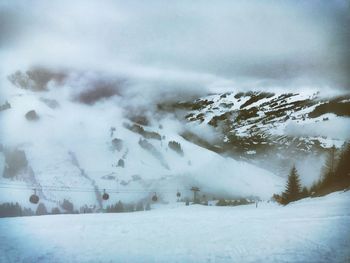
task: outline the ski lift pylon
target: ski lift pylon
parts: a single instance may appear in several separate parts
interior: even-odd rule
[[[104,191],[102,192],[104,192],[102,196],[103,201],[104,200],[108,200],[109,199],[109,195],[110,194],[106,193],[105,188]]]
[[[152,195],[152,200],[153,202],[157,202],[158,198],[156,193],[154,193],[153,197]]]

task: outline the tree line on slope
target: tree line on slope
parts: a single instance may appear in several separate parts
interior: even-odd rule
[[[275,194],[272,198],[281,204],[286,205],[291,202],[307,197],[312,197],[323,196],[333,192],[348,189],[350,189],[350,144],[346,143],[338,152],[334,146],[330,149],[328,154],[319,180],[314,183],[310,188],[302,187],[296,167],[293,166],[288,177],[285,190],[281,195]]]
[[[139,202],[135,204],[133,203],[123,203],[120,201],[113,205],[106,206],[106,209],[99,210],[94,206],[90,206],[84,205],[78,210],[74,209],[74,205],[70,201],[65,199],[60,205],[60,207],[53,207],[50,212],[46,207],[44,203],[39,203],[35,211],[30,208],[23,207],[17,203],[4,203],[0,204],[0,218],[5,217],[13,217],[42,215],[71,214],[81,214],[101,212],[104,213],[120,213],[127,212],[146,211],[151,210],[151,205],[148,203]]]

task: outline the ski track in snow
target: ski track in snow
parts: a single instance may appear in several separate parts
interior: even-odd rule
[[[157,206],[154,210],[143,212],[112,214],[63,215],[0,219],[0,262],[182,262],[318,262],[350,262],[350,192],[337,192],[325,197],[301,200],[285,207],[272,203],[261,203],[257,209],[254,205],[234,207],[208,207],[195,205],[187,207],[180,203],[164,206]]]

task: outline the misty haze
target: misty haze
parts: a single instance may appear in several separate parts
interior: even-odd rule
[[[350,49],[350,2],[346,0],[320,1],[242,1],[155,1],[1,0],[0,5],[0,262],[228,262],[350,262]]]

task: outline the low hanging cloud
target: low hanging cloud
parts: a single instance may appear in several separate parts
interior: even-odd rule
[[[286,126],[285,131],[286,135],[299,136],[309,136],[330,138],[330,139],[334,138],[346,141],[346,140],[350,140],[350,119],[345,117],[337,117],[339,118],[327,120],[329,118],[317,122],[304,124],[298,124],[291,122]],[[340,144],[336,146],[341,146]]]
[[[3,77],[19,70],[25,70],[37,66],[83,72],[102,72],[128,81],[125,93],[135,95],[142,93],[142,99],[179,96],[183,98],[195,94],[242,89],[266,89],[283,88],[289,91],[298,88],[310,87],[325,91],[339,90],[346,91],[350,83],[348,75],[350,54],[347,44],[350,40],[349,27],[349,0],[329,1],[218,1],[198,1],[190,3],[186,1],[167,2],[158,0],[141,2],[133,1],[15,1],[11,0],[0,3],[0,58]],[[79,98],[82,102],[90,104],[99,99],[117,94],[114,88],[105,86],[95,90],[90,87]]]

